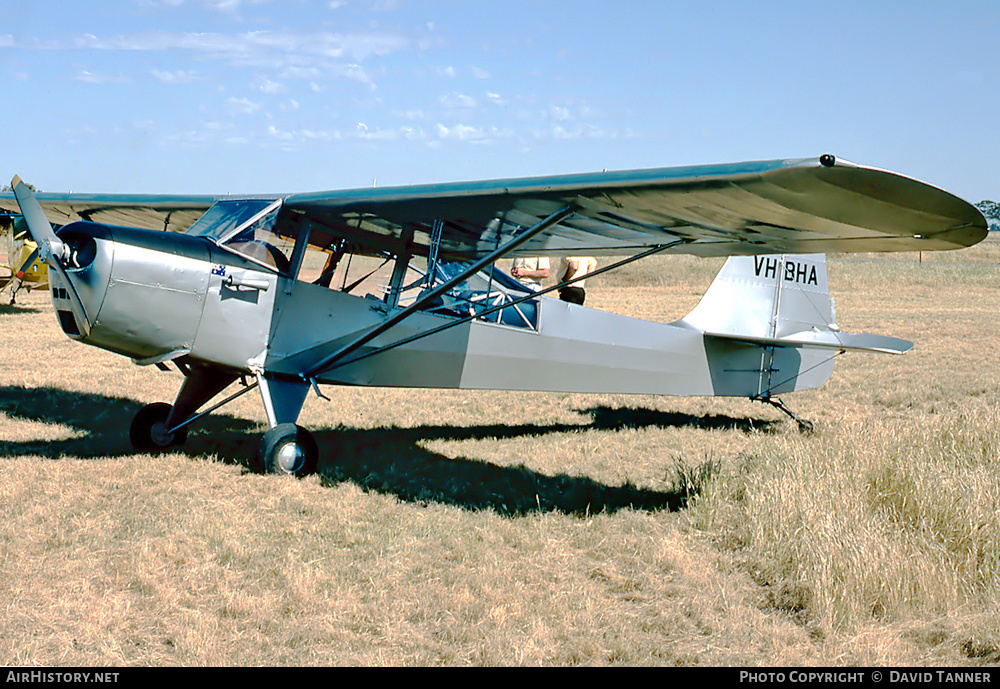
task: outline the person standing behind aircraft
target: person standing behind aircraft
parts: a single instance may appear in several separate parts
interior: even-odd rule
[[[550,270],[549,262],[548,258],[542,257],[535,257],[531,258],[514,258],[513,265],[511,271],[511,275],[520,281],[520,282],[533,291],[538,291],[541,287],[541,280],[548,278]]]
[[[589,274],[595,270],[597,265],[596,260],[592,257],[563,257],[560,262],[560,268],[558,274],[559,283]],[[569,286],[564,287],[559,290],[560,299],[567,302],[583,305],[585,300],[584,280],[582,279]]]

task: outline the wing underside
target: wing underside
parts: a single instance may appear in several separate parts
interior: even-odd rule
[[[440,236],[440,256],[468,260],[481,257],[566,207],[573,213],[520,246],[512,255],[631,255],[651,247],[673,244],[671,252],[707,256],[762,254],[945,250],[967,247],[986,237],[986,220],[974,206],[936,187],[890,172],[854,165],[825,156],[817,158],[466,183],[361,189],[273,197],[284,198],[283,231],[291,235],[308,226],[312,245],[325,246],[342,239],[373,251],[396,251],[406,242],[415,253],[428,253],[436,227]],[[158,229],[184,230],[219,197],[140,197],[38,194],[39,199],[54,225],[78,219]],[[0,195],[0,208],[11,210],[7,195]]]
[[[215,196],[179,196],[123,194],[37,193],[35,195],[51,224],[58,227],[77,221],[89,221],[112,225],[157,230],[183,232],[216,202],[229,197]],[[0,194],[0,211],[19,215],[20,210],[12,193]]]

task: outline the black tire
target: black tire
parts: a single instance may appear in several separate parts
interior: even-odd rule
[[[252,468],[256,473],[265,473],[289,475],[301,478],[316,472],[318,461],[318,449],[314,438],[308,431],[292,423],[285,423],[272,428],[263,435]]]
[[[133,419],[130,429],[130,440],[132,445],[136,450],[144,452],[159,452],[183,445],[186,441],[187,431],[186,427],[179,429],[171,434],[166,433],[165,423],[171,411],[171,405],[162,402],[147,405],[140,410]]]

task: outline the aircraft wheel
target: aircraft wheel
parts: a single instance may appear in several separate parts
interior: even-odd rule
[[[171,433],[167,433],[166,421],[171,411],[171,405],[162,402],[147,405],[140,410],[133,419],[130,429],[130,440],[133,447],[137,450],[147,452],[156,452],[183,445],[186,440],[187,431],[186,427]]]
[[[311,433],[295,424],[285,423],[268,430],[262,438],[253,469],[258,473],[272,473],[290,475],[300,478],[315,472],[318,464],[318,451],[316,442]]]

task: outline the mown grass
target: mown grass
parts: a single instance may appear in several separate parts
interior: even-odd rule
[[[68,341],[59,331],[44,295],[29,295],[20,308],[0,307],[0,587],[0,659],[11,665],[967,665],[1000,663],[1000,504],[996,298],[1000,241],[990,240],[968,251],[920,256],[832,256],[829,275],[842,329],[908,337],[918,346],[906,357],[844,355],[828,385],[784,400],[818,427],[805,435],[775,410],[744,400],[460,391],[330,390],[332,402],[310,397],[300,421],[315,430],[323,454],[318,475],[302,482],[250,474],[244,469],[264,425],[259,400],[248,394],[193,428],[184,451],[158,457],[135,454],[126,441],[130,417],[145,402],[173,399],[180,379]],[[589,304],[658,320],[678,319],[696,303],[722,261],[660,256],[588,282]]]

